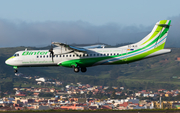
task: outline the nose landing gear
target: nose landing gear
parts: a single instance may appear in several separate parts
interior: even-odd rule
[[[14,73],[17,73],[19,71],[16,69],[14,69]]]
[[[14,70],[14,73],[17,73],[19,71],[17,69],[19,68],[17,66],[13,66]]]

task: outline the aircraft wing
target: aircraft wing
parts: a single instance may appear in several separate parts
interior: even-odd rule
[[[106,46],[104,45],[94,45],[90,46],[78,47],[71,46],[64,43],[54,42],[51,43],[57,46],[66,48],[66,49],[80,52],[85,52],[89,49],[99,48],[103,48]]]
[[[80,48],[71,46],[64,43],[54,42],[51,43],[53,44],[60,47],[64,47],[66,49],[80,52],[85,52],[88,51],[84,48]]]
[[[85,46],[81,48],[88,49],[100,48],[104,48],[106,46],[104,45],[94,45],[90,46]]]

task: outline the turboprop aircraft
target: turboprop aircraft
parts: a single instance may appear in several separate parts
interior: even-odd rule
[[[140,41],[136,43],[120,47],[114,48],[107,48],[106,49],[104,45],[98,45],[83,47],[73,47],[73,46],[62,43],[57,42],[53,42],[51,43],[59,47],[57,47],[53,48],[52,46],[50,50],[29,50],[19,51],[17,52],[11,57],[5,61],[6,64],[11,66],[15,69],[14,72],[16,73],[18,68],[21,67],[26,67],[47,66],[60,66],[72,68],[74,69],[74,72],[79,72],[80,69],[82,73],[83,72],[86,72],[87,68],[88,67],[100,65],[105,65],[122,64],[129,63],[147,58],[171,52],[171,49],[164,49],[164,47],[169,29],[171,21],[172,20],[162,20],[158,22],[157,22],[154,27],[152,31],[144,38]]]

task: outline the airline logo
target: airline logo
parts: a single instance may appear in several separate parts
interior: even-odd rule
[[[23,56],[28,55],[48,55],[46,54],[50,52],[49,51],[45,52],[40,51],[36,52],[30,51],[24,51],[22,54]]]

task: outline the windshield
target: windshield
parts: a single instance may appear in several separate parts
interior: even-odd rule
[[[20,54],[16,53],[12,56],[18,57],[19,55]]]

